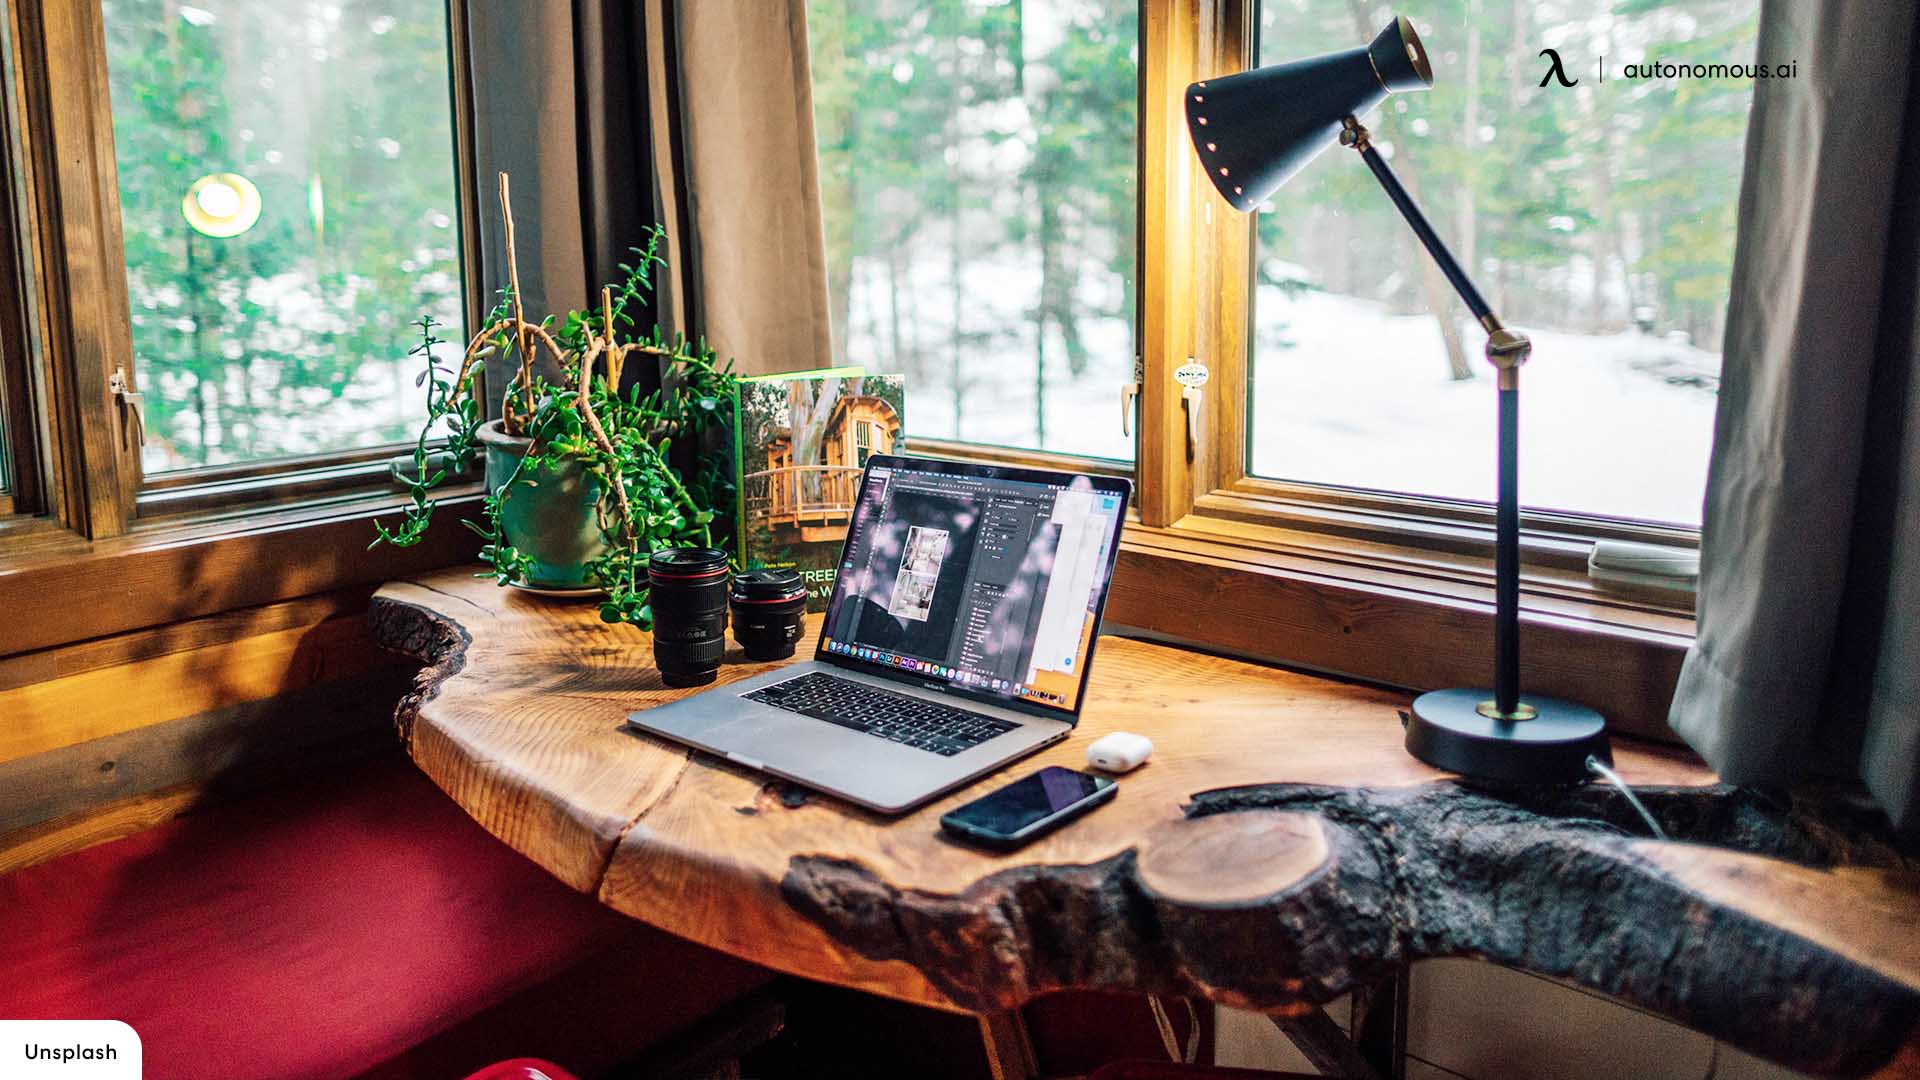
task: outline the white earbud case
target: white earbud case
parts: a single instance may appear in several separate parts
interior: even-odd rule
[[[1094,767],[1112,773],[1122,773],[1130,771],[1145,762],[1153,752],[1153,744],[1146,736],[1126,732],[1115,732],[1099,738],[1087,747],[1087,762]]]

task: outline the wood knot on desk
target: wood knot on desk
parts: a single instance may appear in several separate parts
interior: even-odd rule
[[[773,780],[765,783],[757,790],[752,804],[736,807],[736,811],[743,816],[755,816],[784,809],[789,810],[799,809],[809,803],[809,794],[807,789],[787,781]]]

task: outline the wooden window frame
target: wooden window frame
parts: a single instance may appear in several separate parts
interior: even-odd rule
[[[1143,123],[1144,145],[1159,145],[1181,177],[1165,187],[1180,200],[1169,204],[1146,240],[1173,254],[1183,235],[1192,236],[1193,257],[1178,264],[1163,258],[1164,279],[1155,292],[1180,310],[1161,317],[1171,332],[1148,340],[1142,397],[1154,407],[1160,422],[1143,426],[1159,445],[1141,452],[1142,472],[1162,494],[1146,519],[1154,525],[1248,522],[1465,555],[1491,555],[1494,513],[1490,503],[1256,477],[1247,471],[1248,417],[1256,240],[1253,216],[1232,211],[1198,172],[1198,160],[1189,150],[1180,100],[1185,83],[1253,67],[1259,0],[1146,0],[1146,6],[1174,9],[1169,21],[1190,21],[1199,28],[1185,50],[1175,46],[1170,62],[1184,66],[1147,89],[1162,105],[1150,132]],[[1584,570],[1587,549],[1597,540],[1620,540],[1697,550],[1700,531],[1685,526],[1525,508],[1522,513],[1523,552],[1529,565]],[[1174,369],[1198,357],[1212,372],[1205,393],[1206,432],[1197,458],[1189,461]],[[1663,614],[1692,612],[1690,597],[1642,603]],[[1173,326],[1177,313],[1195,312],[1191,328]],[[1152,202],[1143,200],[1142,219],[1153,223]]]
[[[0,494],[0,520],[38,509],[44,482],[39,440],[43,426],[36,406],[35,329],[30,320],[29,298],[35,292],[29,271],[31,246],[27,241],[26,219],[13,183],[0,182],[0,429]],[[19,173],[24,160],[14,111],[9,104],[15,100],[15,65],[11,63],[14,34],[9,19],[0,19],[0,181]]]
[[[365,551],[376,519],[393,520],[404,500],[389,478],[388,462],[410,444],[169,473],[144,481],[127,412],[109,388],[115,371],[139,386],[133,350],[102,12],[98,0],[0,0],[4,100],[0,105],[0,283],[0,379],[14,486],[0,501],[0,609],[23,614],[0,629],[0,656],[379,580],[473,558],[476,543],[451,519],[477,511],[477,484],[449,487],[440,499],[450,519],[417,548]],[[447,0],[464,311],[471,326],[484,316],[466,0]]]

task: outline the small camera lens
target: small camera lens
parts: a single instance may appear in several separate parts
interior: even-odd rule
[[[742,574],[734,577],[731,592],[731,606],[734,636],[750,660],[763,661],[782,659],[793,655],[803,627],[807,596],[804,584],[798,573],[791,569],[764,569]]]
[[[655,660],[665,685],[678,688],[713,682],[724,650],[729,571],[726,553],[716,548],[672,548],[653,553],[648,566]]]

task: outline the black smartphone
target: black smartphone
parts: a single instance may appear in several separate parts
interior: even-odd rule
[[[1049,766],[942,815],[940,822],[944,831],[964,841],[999,850],[1012,850],[1112,799],[1118,790],[1114,780],[1057,766]]]

